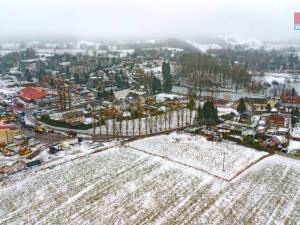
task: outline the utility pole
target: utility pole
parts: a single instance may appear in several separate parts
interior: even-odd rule
[[[224,150],[223,155],[223,167],[222,165],[223,169],[221,170],[225,171],[225,158],[226,152]]]

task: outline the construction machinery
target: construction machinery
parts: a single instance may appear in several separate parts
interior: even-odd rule
[[[25,147],[21,149],[20,149],[18,153],[20,156],[26,155],[31,153],[32,151],[33,150],[29,147]]]
[[[7,147],[1,147],[0,149],[3,155],[5,156],[9,156],[10,151],[9,150]]]
[[[45,130],[46,129],[42,126],[38,126],[35,128],[35,132],[39,133],[43,133]]]
[[[9,122],[16,122],[17,121],[16,117],[10,116],[11,117],[7,117],[6,121]]]

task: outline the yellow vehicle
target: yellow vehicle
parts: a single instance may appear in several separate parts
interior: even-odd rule
[[[17,121],[15,117],[7,117],[6,121],[7,119],[7,122],[16,122]]]
[[[8,156],[9,152],[8,148],[4,147],[1,148],[2,153],[4,156]]]
[[[43,133],[45,130],[45,128],[41,126],[37,126],[35,129],[35,132],[39,133]]]
[[[32,151],[30,147],[26,147],[21,149],[20,149],[18,153],[18,154],[22,156],[25,155],[30,154]]]
[[[54,133],[54,130],[52,129],[48,129],[47,132],[50,133]]]

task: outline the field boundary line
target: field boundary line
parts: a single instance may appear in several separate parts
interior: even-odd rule
[[[209,172],[203,169],[186,164],[176,160],[170,158],[166,156],[164,156],[157,154],[153,153],[140,149],[126,145],[122,144],[125,147],[130,148],[135,150],[140,151],[146,154],[161,158],[165,160],[167,160],[171,162],[176,163],[180,165],[194,169],[208,174],[209,175],[221,180],[228,181],[228,179],[222,177],[215,174]]]
[[[272,155],[274,155],[269,153],[266,155],[264,155],[260,157],[253,162],[248,165],[243,169],[239,171],[228,180],[229,182],[231,181],[240,175],[252,166],[258,163],[264,159]]]
[[[264,159],[272,155],[272,154],[263,155],[236,173],[232,176],[228,178],[225,178],[221,176],[219,176],[204,169],[187,164],[170,158],[166,156],[164,156],[144,150],[121,143],[122,146],[136,150],[144,153],[150,155],[161,158],[168,161],[179,164],[183,166],[191,168],[205,173],[218,179],[220,179],[229,182],[236,178],[252,166],[258,163]]]

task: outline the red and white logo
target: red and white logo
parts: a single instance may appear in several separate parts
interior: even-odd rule
[[[294,30],[300,30],[300,12],[295,12],[294,15]]]

